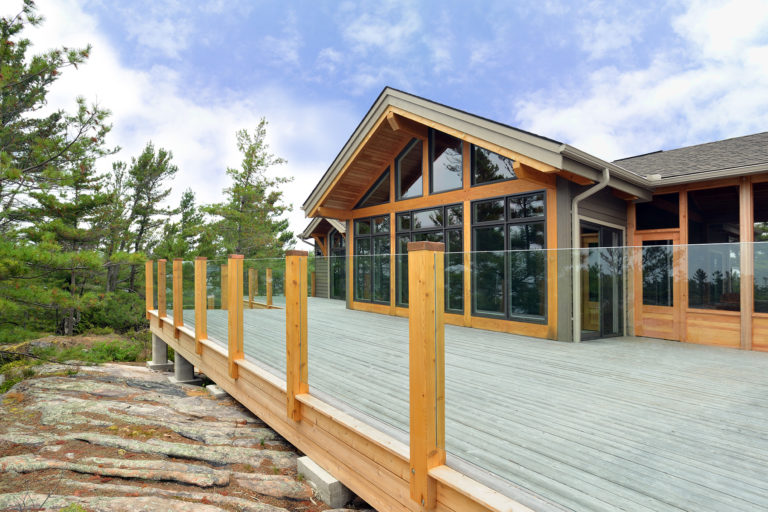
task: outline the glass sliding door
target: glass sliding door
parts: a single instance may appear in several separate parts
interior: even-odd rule
[[[625,259],[623,248],[623,236],[621,231],[614,228],[583,222],[581,226],[580,276],[581,284],[581,313],[582,339],[590,339],[624,335],[624,286],[623,279]]]

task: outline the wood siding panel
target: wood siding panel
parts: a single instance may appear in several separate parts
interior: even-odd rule
[[[330,279],[329,258],[323,257],[315,257],[315,297],[330,298]]]
[[[687,312],[687,341],[692,343],[739,348],[741,343],[741,332],[740,317],[739,313],[710,311],[700,312],[689,308]]]
[[[753,334],[752,343],[752,350],[761,351],[768,351],[768,315],[764,316],[753,316],[752,333]]]

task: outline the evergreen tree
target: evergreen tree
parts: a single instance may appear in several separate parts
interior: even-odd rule
[[[282,164],[286,161],[271,154],[265,140],[267,121],[262,118],[252,135],[246,130],[237,131],[237,146],[243,157],[240,169],[228,168],[226,172],[233,184],[224,190],[226,201],[205,207],[206,212],[212,214],[217,220],[209,227],[222,235],[222,251],[219,255],[234,254],[242,254],[248,257],[277,257],[282,255],[292,242],[293,235],[288,229],[288,220],[279,218],[291,209],[283,200],[283,192],[278,187],[293,180],[288,177],[269,177],[266,172],[274,166]]]

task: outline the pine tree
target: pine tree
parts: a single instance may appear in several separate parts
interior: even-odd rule
[[[230,254],[242,254],[248,257],[277,257],[282,255],[292,242],[293,235],[288,229],[288,220],[279,217],[292,209],[283,202],[283,193],[278,186],[291,182],[292,178],[280,176],[275,178],[267,176],[267,171],[274,166],[284,164],[285,160],[272,155],[265,140],[267,121],[262,118],[252,135],[246,130],[237,131],[237,146],[243,157],[240,169],[228,168],[226,172],[233,182],[230,186],[224,190],[226,201],[211,205],[204,210],[217,219],[210,227],[221,234],[223,252],[219,256]]]

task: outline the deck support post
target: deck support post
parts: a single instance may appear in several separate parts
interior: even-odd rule
[[[301,404],[296,399],[296,395],[309,393],[307,354],[307,285],[306,280],[308,265],[308,251],[291,250],[286,253],[285,291],[286,303],[286,362],[287,416],[296,421],[301,421]]]
[[[194,271],[195,301],[194,305],[195,315],[195,350],[198,355],[202,355],[202,340],[207,338],[207,259],[204,257],[196,257]]]
[[[169,363],[167,355],[167,344],[158,336],[154,334],[152,336],[152,360],[147,362],[147,367],[150,369],[160,371],[169,371],[173,368],[173,364]]]
[[[239,368],[236,362],[244,358],[243,339],[243,255],[230,255],[228,262],[228,277],[227,281],[228,285],[227,295],[228,301],[228,356],[229,376],[234,379],[239,378]],[[225,281],[222,278],[222,286]]]
[[[201,379],[195,377],[194,369],[194,365],[186,359],[177,351],[174,354],[174,376],[169,378],[170,381],[175,384],[190,384],[197,385],[202,383]]]
[[[221,289],[221,307],[220,305],[221,310],[227,310],[228,308],[229,295],[228,290],[229,286],[228,271],[228,264],[223,264],[225,265],[221,265],[221,273],[220,277],[221,283],[220,285]]]
[[[272,269],[267,267],[266,272],[266,303],[267,307],[273,306],[272,305]]]
[[[248,305],[249,309],[253,309],[254,305],[254,296],[256,292],[256,269],[252,268],[248,268]]]
[[[425,510],[433,510],[436,505],[436,481],[428,474],[430,469],[445,464],[446,456],[445,450],[444,349],[444,244],[432,242],[409,242],[408,247],[409,322],[410,440],[410,496]]]
[[[155,309],[153,283],[153,261],[148,259],[145,263],[145,301],[146,317],[148,321],[150,318],[149,310],[150,311]]]
[[[174,337],[178,339],[180,335],[179,327],[183,326],[183,258],[174,258],[172,268],[173,274],[172,278],[173,306],[173,315]]]
[[[159,259],[158,262],[157,288],[158,302],[158,309],[159,327],[162,328],[163,324],[163,319],[167,316],[166,303],[166,289],[167,285],[166,278],[166,259]]]

